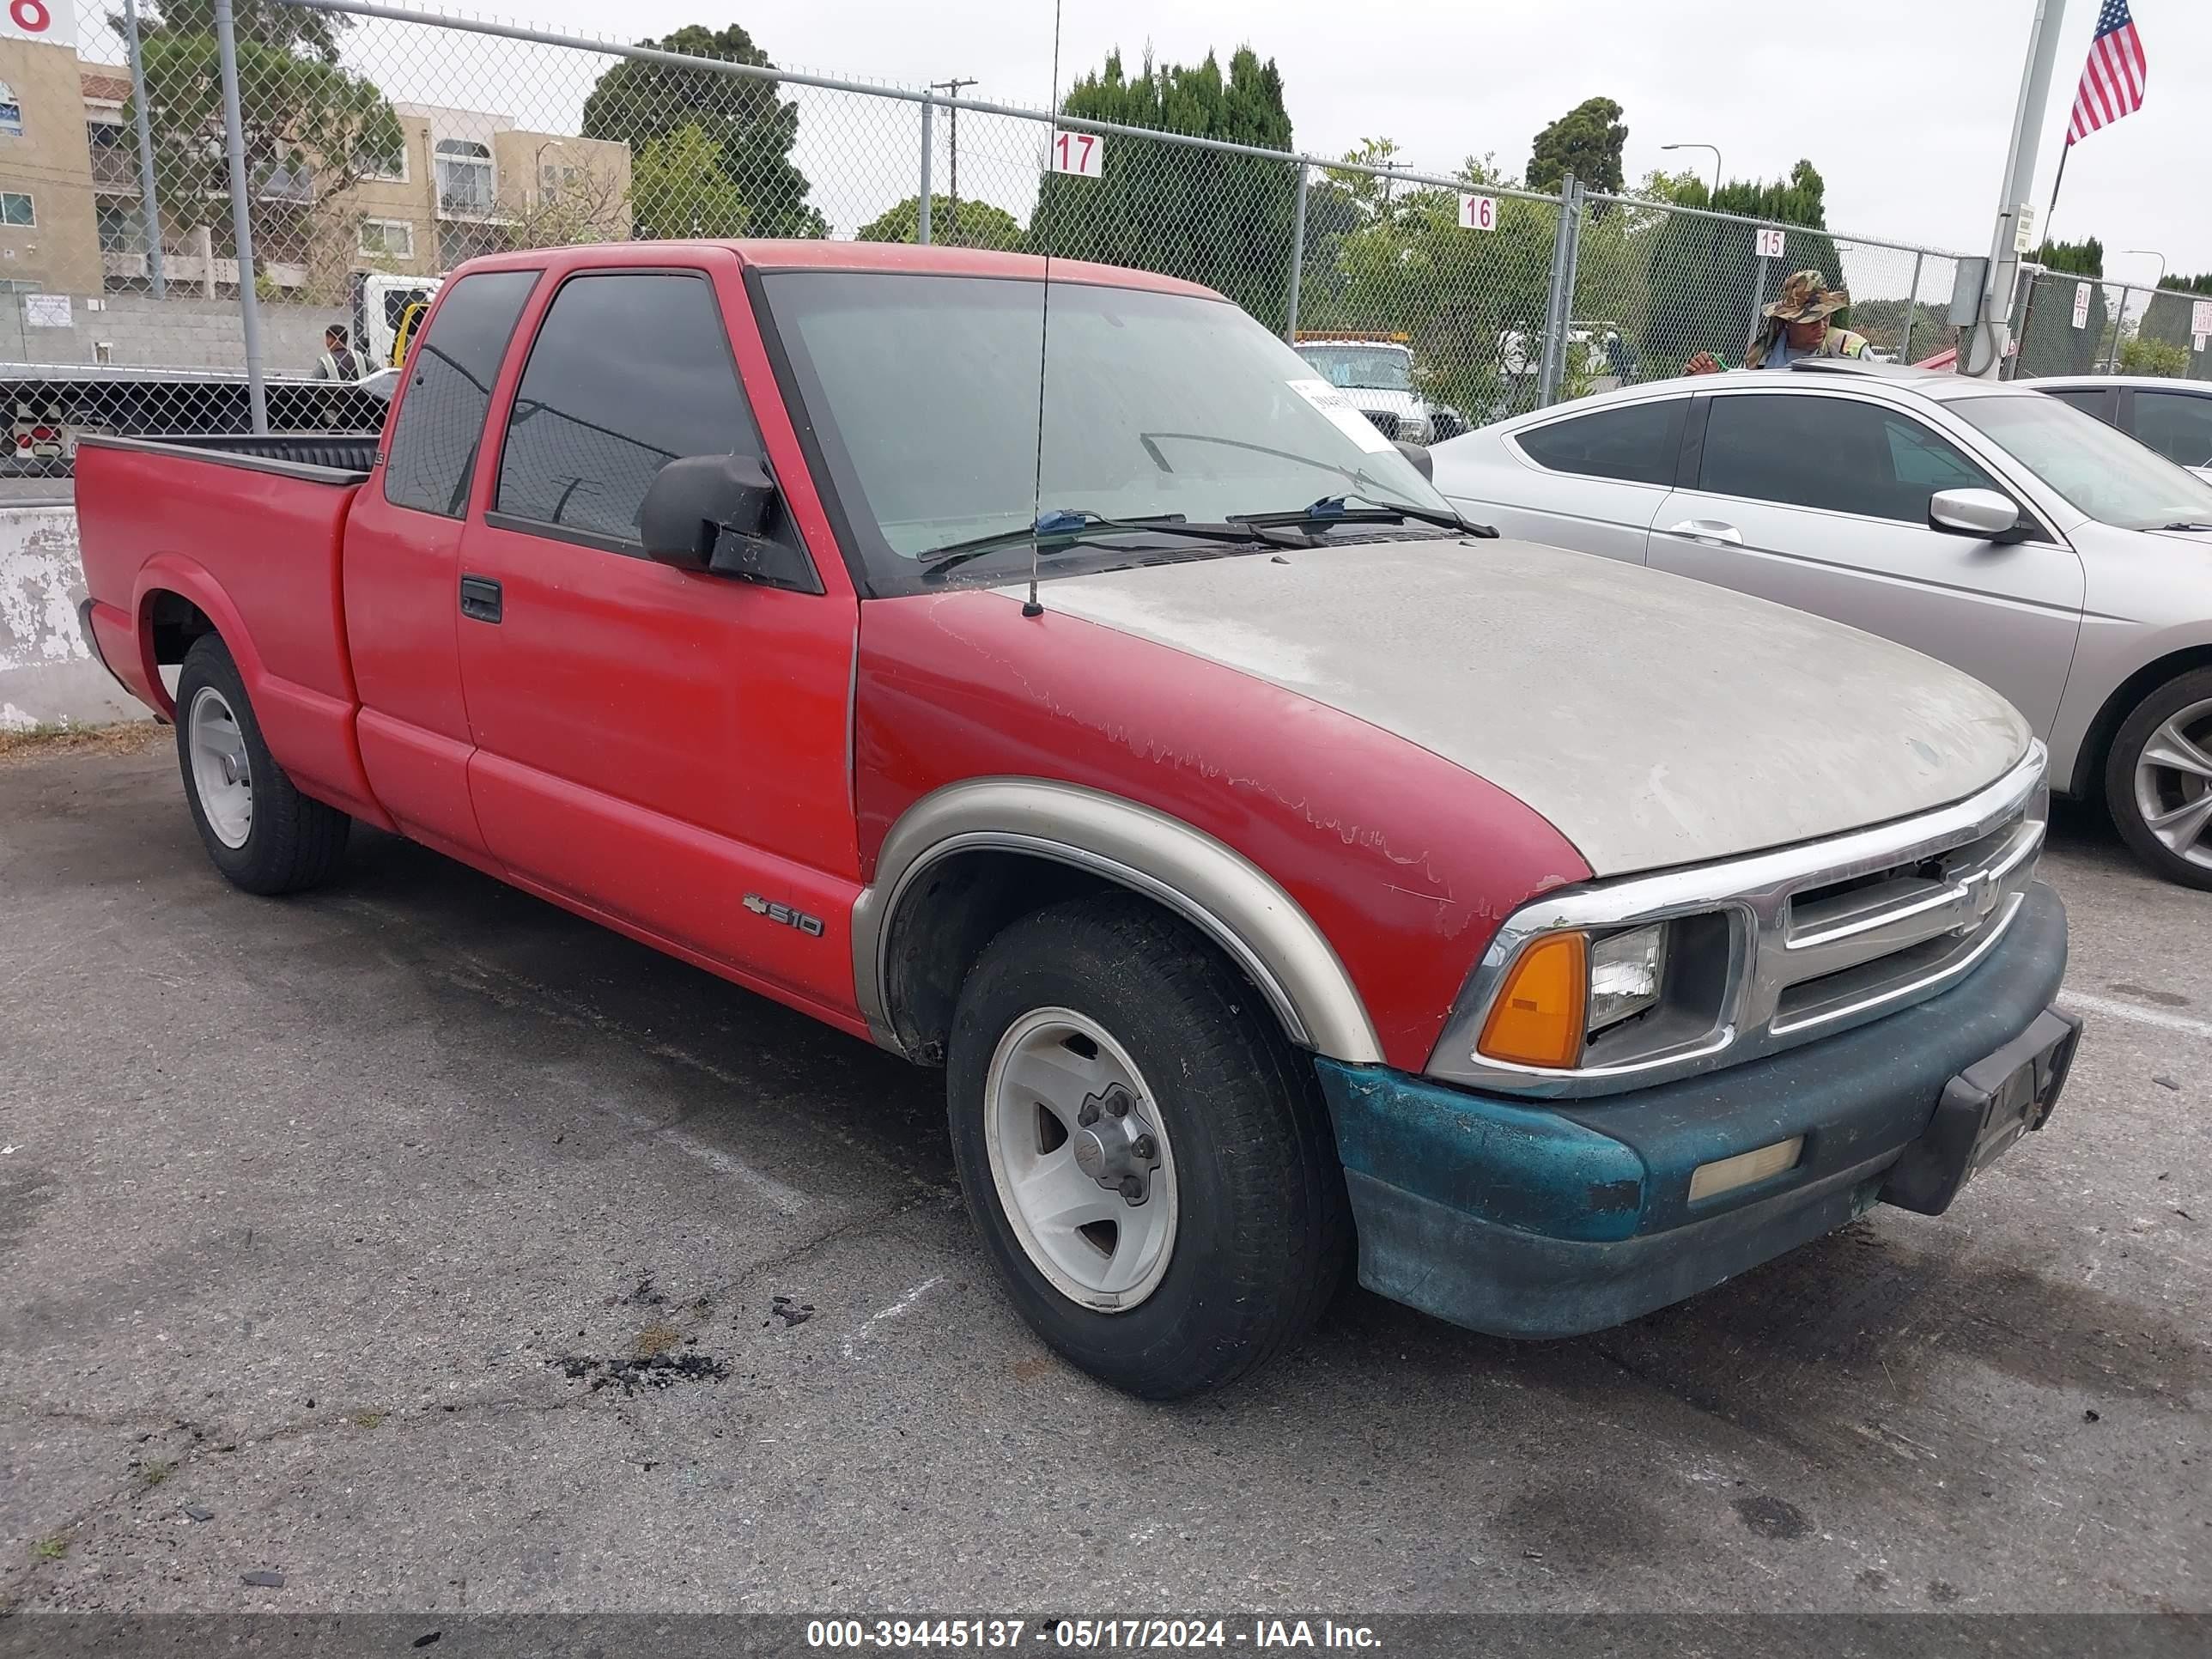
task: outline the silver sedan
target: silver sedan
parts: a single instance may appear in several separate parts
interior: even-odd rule
[[[1806,360],[1790,371],[1714,375],[1652,383],[1508,419],[1437,447],[1434,482],[1465,511],[1507,533],[1689,575],[1861,627],[1964,669],[2005,694],[2047,742],[2054,789],[2078,797],[2103,797],[2127,842],[2149,866],[2176,881],[2212,889],[2212,484],[2057,398],[2021,386],[1832,360]]]

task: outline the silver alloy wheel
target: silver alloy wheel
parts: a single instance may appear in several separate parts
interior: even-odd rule
[[[1099,1312],[1125,1312],[1141,1304],[1157,1289],[1172,1259],[1179,1212],[1174,1157],[1153,1097],[1126,1051],[1098,1022],[1068,1008],[1035,1009],[1010,1025],[997,1044],[986,1077],[983,1126],[986,1152],[1000,1206],[1027,1257],[1063,1295]]]
[[[250,763],[240,725],[224,696],[214,686],[203,686],[194,695],[186,718],[186,738],[194,787],[209,827],[226,848],[243,848],[252,830],[252,790]]]
[[[2206,832],[2212,825],[2212,699],[2190,704],[2163,722],[2147,740],[2137,757],[2135,770],[2136,807],[2145,826],[2171,852],[2193,864],[2212,869],[2212,848],[2206,845]]]

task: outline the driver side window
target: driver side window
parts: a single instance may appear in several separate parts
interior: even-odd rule
[[[1862,399],[1828,395],[1753,395],[1716,396],[1712,401],[1705,436],[1698,484],[1708,492],[1925,525],[1930,497],[1939,489],[1969,488],[2000,489],[1995,480],[1948,440],[1912,416]]]

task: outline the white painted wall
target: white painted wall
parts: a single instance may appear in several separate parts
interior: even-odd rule
[[[152,718],[149,711],[118,686],[92,654],[80,630],[76,606],[86,594],[75,509],[67,504],[0,506],[0,730],[21,730],[40,725],[94,724]]]

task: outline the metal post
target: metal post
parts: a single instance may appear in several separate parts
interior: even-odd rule
[[[1916,253],[1911,289],[1907,301],[1899,354],[1899,362],[1905,365],[1911,362],[1911,344],[1916,317],[1923,270],[1923,254]]]
[[[1286,318],[1284,336],[1286,343],[1294,343],[1297,332],[1302,280],[1304,243],[1309,183],[1308,169],[1303,161],[1297,164],[1288,281]]]
[[[214,10],[219,53],[240,308],[252,433],[264,435],[268,430],[267,408],[252,246],[248,184],[244,152],[233,0],[215,0]]]
[[[1755,267],[1754,291],[1751,303],[1749,325],[1745,339],[1744,357],[1747,362],[1752,345],[1760,333],[1761,311],[1764,305],[1770,258],[1762,252],[1756,258]]]
[[[1577,185],[1571,172],[1561,178],[1554,246],[1541,351],[1539,386],[1539,408],[1555,402],[1563,374],[1568,313],[1571,306],[1571,292],[1568,286],[1577,232],[1575,222]]]
[[[926,98],[921,104],[920,182],[918,202],[917,242],[927,246],[932,240],[933,191],[933,100]]]
[[[2132,290],[2129,286],[2122,284],[2118,306],[2115,313],[2112,348],[2106,364],[2105,373],[2116,373],[2121,354],[2128,301]]]
[[[2000,315],[1998,307],[2014,299],[2024,233],[2030,237],[2033,209],[2030,200],[2056,52],[2064,10],[2064,0],[2038,0],[2008,149],[2003,191],[1993,234],[1981,306],[1982,318],[1962,341],[1958,366],[1962,373],[1984,378],[1999,378],[2002,373],[2010,332],[2010,311]]]
[[[124,0],[124,23],[135,110],[149,273],[152,295],[157,299],[166,297],[161,223],[158,210],[148,98],[137,23],[137,0]]]

